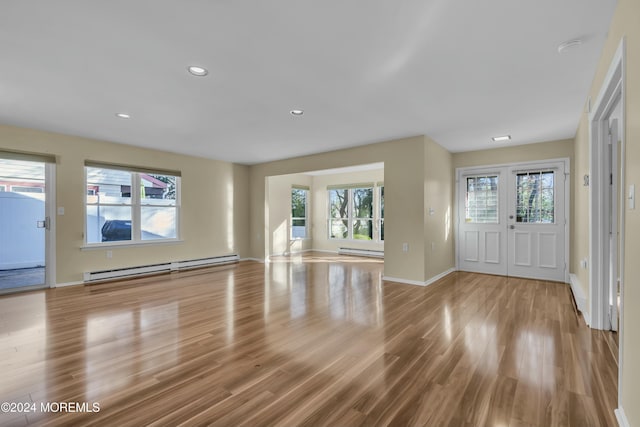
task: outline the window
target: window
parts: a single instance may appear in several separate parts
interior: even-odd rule
[[[498,176],[484,176],[466,177],[467,187],[465,203],[465,221],[469,223],[498,223]]]
[[[329,234],[331,239],[345,239],[349,238],[349,193],[350,193],[349,189],[333,189],[329,191],[330,214],[329,215]]]
[[[302,239],[307,238],[308,210],[308,200],[309,190],[301,187],[294,187],[291,191],[291,239]]]
[[[140,243],[145,241],[178,239],[179,177],[175,175],[159,174],[124,170],[123,168],[113,168],[86,166],[86,241],[88,245],[105,242],[123,242]],[[135,187],[140,191],[131,191]]]
[[[4,185],[0,185],[0,192],[5,192],[6,190],[6,186]]]
[[[554,172],[550,171],[534,172],[518,173],[516,176],[516,197],[517,207],[516,222],[521,223],[554,223],[555,210],[554,207]]]
[[[353,211],[352,234],[352,238],[356,240],[373,240],[373,188],[356,188],[352,190],[353,198]]]
[[[328,189],[329,211],[328,227],[330,239],[338,239],[380,241],[384,241],[383,187],[376,187],[372,184],[368,185],[361,184]]]

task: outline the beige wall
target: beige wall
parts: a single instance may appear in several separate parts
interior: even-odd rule
[[[370,241],[352,240],[347,242],[328,238],[328,197],[327,186],[331,185],[347,184],[369,182],[375,183],[384,181],[384,169],[372,170],[326,175],[318,175],[313,177],[312,196],[313,249],[337,252],[340,247],[375,250],[384,250],[384,243]]]
[[[455,177],[454,179],[453,156],[449,152],[433,141],[426,137],[425,162],[425,182],[424,186],[425,202],[425,225],[424,229],[425,261],[425,276],[426,280],[434,277],[443,272],[455,267],[455,245],[453,233],[454,189]]]
[[[312,181],[312,177],[304,174],[290,174],[271,177],[267,178],[267,203],[268,209],[265,213],[268,217],[269,231],[267,236],[270,255],[281,255],[313,248],[312,247],[311,228],[308,228],[309,238],[292,240],[290,231],[291,209],[291,193],[292,185],[303,185],[311,188]],[[311,219],[311,210],[307,213]],[[309,209],[313,206],[309,201]]]
[[[248,236],[247,231],[249,205],[248,190],[249,167],[234,164],[64,135],[0,125],[0,149],[51,154],[56,155],[56,205],[65,208],[65,215],[56,217],[56,284],[81,281],[83,272],[236,253],[244,256],[248,254]],[[106,250],[81,250],[84,243],[84,194],[84,163],[86,159],[154,168],[180,170],[182,174],[181,243],[150,245],[121,248],[110,248],[114,256],[110,259],[106,259]]]
[[[348,149],[250,166],[251,215],[251,231],[250,240],[252,257],[265,258],[265,203],[265,179],[269,176],[297,173],[380,162],[384,162],[385,202],[385,275],[391,277],[422,282],[431,278],[425,276],[425,176],[425,158],[428,147],[436,143],[423,136],[419,136]],[[439,257],[443,251],[447,266],[454,266],[453,254],[446,245],[435,247],[436,254],[430,256]],[[437,234],[444,235],[445,222],[439,224]],[[403,243],[408,243],[409,252],[402,252]],[[448,179],[453,179],[452,171]]]
[[[573,159],[574,150],[573,139],[544,142],[533,144],[511,146],[477,151],[459,152],[453,154],[453,162],[454,168],[504,164],[561,158],[568,158]]]
[[[625,161],[625,185],[634,184],[640,188],[640,106],[640,2],[636,0],[619,0],[589,95],[595,101],[622,37],[626,38],[625,130],[626,157]],[[622,384],[621,405],[625,412],[630,426],[640,426],[640,407],[637,403],[640,395],[640,318],[640,265],[637,261],[640,257],[640,242],[637,238],[640,234],[640,208],[632,210],[625,208],[625,256],[622,329],[620,344],[622,349]],[[575,220],[576,230],[572,247],[576,253],[575,261],[588,255],[588,188],[582,186],[580,180],[576,179],[574,183],[576,198]],[[576,173],[579,177],[589,172],[589,154],[588,117],[583,113],[575,140],[576,164]],[[588,273],[573,265],[573,270],[580,273],[580,280],[588,283]]]

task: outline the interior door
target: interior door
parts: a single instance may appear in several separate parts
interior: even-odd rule
[[[546,280],[565,281],[566,272],[565,251],[565,230],[566,226],[565,205],[565,176],[564,162],[530,165],[525,168],[512,167],[509,174],[508,215],[508,275],[513,276]]]
[[[460,270],[502,275],[507,275],[507,241],[506,222],[504,213],[506,205],[505,196],[506,183],[504,169],[477,170],[462,174],[459,180],[459,198],[458,205],[460,209],[458,233],[459,266]]]

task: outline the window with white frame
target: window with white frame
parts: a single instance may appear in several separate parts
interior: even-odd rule
[[[309,188],[301,186],[294,186],[291,191],[291,239],[304,239],[308,237],[308,223],[309,201]]]
[[[465,222],[470,223],[498,223],[498,200],[499,196],[498,187],[498,175],[490,176],[476,176],[466,177],[466,185],[467,187],[465,201]]]
[[[332,186],[328,188],[329,211],[328,226],[330,239],[384,241],[383,201],[384,193],[381,186],[377,186],[373,184],[357,184],[341,186]]]
[[[152,241],[173,240],[178,239],[179,221],[179,207],[180,175],[178,171],[169,173],[130,169],[118,166],[102,166],[98,164],[86,165],[86,244],[99,244],[112,242],[129,243],[139,243]]]

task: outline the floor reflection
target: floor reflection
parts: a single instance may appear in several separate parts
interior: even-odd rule
[[[47,342],[46,303],[45,293],[33,293],[7,296],[0,299],[0,370],[1,374],[0,387],[0,401],[4,401],[1,397],[14,398],[21,398],[29,395],[29,390],[45,377],[45,366]]]
[[[0,298],[0,401],[25,398],[37,401],[87,400],[105,403],[102,411],[85,418],[64,418],[68,425],[180,424],[277,425],[510,425],[513,419],[532,425],[563,425],[548,416],[588,413],[589,419],[606,418],[614,404],[617,375],[615,364],[607,359],[606,346],[577,322],[565,285],[456,272],[427,288],[381,281],[382,263],[356,257],[347,262],[312,254],[265,264],[250,262],[93,286],[53,289]],[[23,418],[18,421],[41,422],[42,418]],[[566,396],[579,396],[569,403]]]

